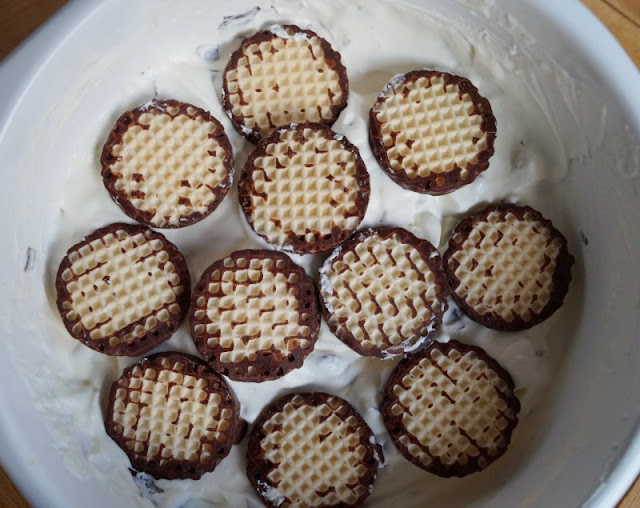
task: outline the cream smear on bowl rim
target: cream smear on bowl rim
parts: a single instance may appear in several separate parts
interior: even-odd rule
[[[38,364],[38,377],[32,376],[33,362],[18,359],[68,468],[81,477],[107,477],[111,488],[128,493],[138,506],[260,506],[244,473],[245,443],[235,447],[218,468],[200,480],[154,481],[142,474],[133,482],[125,454],[105,435],[102,420],[106,392],[122,369],[136,360],[105,357],[73,341],[66,333],[56,310],[53,282],[59,261],[68,247],[99,226],[127,219],[103,189],[98,156],[106,135],[120,113],[156,97],[190,102],[209,111],[223,124],[233,146],[237,173],[253,147],[234,131],[220,104],[221,73],[229,56],[245,36],[274,25],[292,23],[315,31],[340,52],[350,80],[350,101],[333,128],[358,146],[371,178],[371,199],[362,227],[385,225],[402,226],[444,250],[450,231],[460,217],[484,204],[503,200],[536,207],[566,235],[577,262],[564,307],[544,323],[524,332],[507,333],[488,330],[463,317],[452,303],[437,340],[456,339],[486,348],[513,376],[523,409],[508,453],[486,471],[460,480],[444,480],[427,474],[405,461],[390,442],[377,409],[381,388],[396,362],[362,358],[334,337],[323,322],[317,346],[301,368],[276,381],[257,384],[230,382],[242,404],[242,416],[251,422],[269,401],[293,389],[323,389],[347,399],[358,409],[385,448],[386,465],[380,472],[367,506],[384,506],[390,496],[402,506],[483,503],[524,466],[550,422],[545,400],[567,348],[571,347],[584,304],[581,246],[586,240],[571,209],[573,187],[568,184],[579,166],[603,142],[606,114],[588,86],[578,85],[560,66],[530,50],[534,42],[515,20],[502,13],[490,26],[482,15],[466,11],[464,5],[436,0],[424,1],[420,10],[382,1],[330,0],[322,2],[285,0],[256,6],[249,2],[230,2],[217,7],[204,0],[178,3],[165,1],[126,6],[118,17],[113,3],[99,8],[116,19],[108,52],[78,48],[78,56],[90,65],[34,124],[27,140],[33,151],[24,161],[25,168],[49,159],[58,172],[59,186],[38,251],[45,261],[33,267],[45,293],[36,303],[44,319],[35,325],[38,354],[48,362]],[[490,101],[499,126],[492,165],[474,183],[443,197],[414,194],[397,186],[380,170],[368,144],[367,115],[378,93],[393,76],[416,68],[442,68],[469,78]],[[234,187],[213,215],[190,227],[164,233],[184,253],[195,281],[212,261],[240,248],[267,247],[243,221]],[[173,338],[158,349],[196,352],[185,324]],[[291,256],[317,281],[317,271],[326,255]],[[489,1],[474,6],[495,15]]]

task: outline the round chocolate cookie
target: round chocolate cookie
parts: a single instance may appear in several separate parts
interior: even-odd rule
[[[240,405],[224,379],[197,358],[179,353],[162,353],[145,359],[126,369],[111,387],[105,417],[106,432],[129,457],[132,467],[149,474],[157,479],[164,478],[170,479],[183,478],[199,479],[204,473],[213,471],[228,454],[232,446],[241,440],[246,429],[246,422],[240,418]]]
[[[324,393],[315,392],[311,393],[291,393],[267,407],[258,418],[249,435],[247,455],[247,474],[251,483],[265,505],[271,507],[305,506],[338,507],[360,506],[372,491],[378,467],[383,459],[381,448],[376,442],[371,430],[355,409],[346,400]]]
[[[277,129],[268,137],[262,140],[249,157],[242,172],[238,186],[240,203],[246,219],[255,232],[276,247],[302,254],[329,250],[343,241],[358,227],[366,212],[370,194],[369,175],[357,149],[342,135],[321,124],[307,123],[291,125]]]
[[[192,105],[172,100],[153,100],[148,103],[122,115],[109,135],[102,152],[101,161],[103,182],[113,199],[128,216],[147,225],[160,228],[177,228],[187,226],[204,218],[214,211],[226,195],[231,185],[233,174],[233,159],[231,146],[220,123],[207,112]]]
[[[337,248],[320,269],[320,292],[325,318],[332,332],[347,345],[362,355],[383,358],[389,358],[418,350],[427,345],[440,324],[447,306],[448,288],[438,252],[432,244],[399,227],[379,227],[358,232]]]
[[[520,410],[519,400],[514,394],[514,386],[511,376],[481,348],[466,345],[453,340],[445,344],[435,342],[418,354],[409,356],[400,362],[391,374],[384,389],[381,410],[385,425],[396,447],[405,458],[418,467],[442,477],[461,477],[483,469],[504,454],[510,443],[512,432],[518,422],[517,415]]]
[[[259,382],[278,378],[302,366],[305,357],[313,351],[320,327],[320,314],[315,287],[303,269],[282,253],[264,250],[241,250],[213,263],[203,274],[193,293],[190,314],[191,333],[197,348],[212,367],[233,380]]]
[[[476,322],[493,329],[511,331],[527,329],[545,320],[562,306],[571,278],[571,269],[574,259],[568,251],[566,238],[546,219],[537,211],[529,207],[504,204],[490,206],[464,219],[455,227],[443,258],[445,269],[454,298],[463,312]]]
[[[144,354],[171,337],[182,321],[188,309],[190,294],[190,275],[184,258],[177,248],[162,235],[144,226],[116,223],[97,230],[69,249],[60,264],[56,279],[57,305],[65,327],[72,336],[90,348],[109,355],[136,356]]]
[[[479,174],[488,168],[490,159],[494,152],[494,143],[496,136],[496,122],[489,101],[480,95],[476,87],[467,79],[450,73],[434,70],[421,70],[394,77],[382,91],[370,113],[370,143],[374,154],[382,167],[396,183],[412,191],[437,195],[448,193],[474,181]]]
[[[274,25],[267,30],[259,32],[244,40],[239,48],[232,54],[223,74],[223,106],[238,132],[255,143],[272,132],[275,128],[292,123],[316,122],[331,126],[347,103],[349,89],[346,71],[341,62],[340,54],[332,49],[328,42],[310,30],[304,30],[294,25]]]

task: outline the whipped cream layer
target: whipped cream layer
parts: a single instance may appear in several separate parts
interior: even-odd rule
[[[567,206],[574,161],[586,155],[601,140],[605,111],[583,107],[592,100],[559,66],[536,50],[536,44],[512,18],[488,1],[459,3],[424,0],[419,10],[382,0],[275,0],[270,2],[188,0],[182,1],[105,2],[64,43],[90,37],[97,18],[117,21],[108,37],[102,31],[92,46],[74,48],[80,61],[93,63],[34,121],[29,140],[34,152],[43,150],[54,159],[64,187],[50,212],[52,224],[43,243],[45,263],[38,263],[44,295],[35,311],[45,316],[33,339],[46,360],[35,377],[32,363],[17,361],[29,383],[67,466],[81,477],[104,477],[112,489],[130,494],[130,506],[194,507],[260,505],[245,475],[245,441],[235,448],[216,470],[199,480],[154,481],[142,474],[132,478],[127,457],[104,432],[103,409],[111,382],[136,359],[107,357],[85,347],[67,335],[55,306],[54,275],[67,248],[98,227],[127,219],[105,190],[100,174],[99,152],[118,115],[154,98],[180,100],[208,110],[223,124],[233,146],[236,177],[253,146],[233,129],[221,106],[221,74],[229,56],[245,36],[274,25],[292,23],[316,32],[340,52],[350,81],[349,102],[333,127],[358,147],[371,177],[371,199],[362,226],[399,225],[428,240],[444,252],[451,229],[463,215],[487,203],[505,200],[538,208],[569,240],[570,251],[578,251],[579,233]],[[359,410],[384,448],[386,465],[380,472],[367,506],[388,506],[389,498],[400,507],[482,503],[522,467],[541,439],[540,422],[546,420],[546,395],[570,342],[580,308],[581,274],[576,270],[564,307],[547,321],[525,332],[505,333],[486,329],[463,316],[452,301],[436,340],[454,339],[483,347],[511,373],[523,408],[508,453],[486,471],[460,480],[446,480],[427,474],[402,458],[391,443],[378,410],[382,388],[396,361],[360,357],[332,335],[324,322],[316,348],[301,368],[278,380],[259,384],[230,382],[242,405],[242,417],[252,423],[268,402],[292,390],[323,390],[345,398]],[[368,114],[378,94],[393,76],[422,68],[440,68],[468,77],[491,103],[499,130],[490,167],[473,184],[438,198],[410,192],[393,183],[376,162],[368,143]],[[208,265],[237,249],[269,246],[253,233],[241,215],[235,185],[222,203],[207,219],[181,230],[162,231],[184,253],[195,282]],[[176,350],[197,354],[185,323],[158,351]],[[315,280],[325,255],[290,255]]]

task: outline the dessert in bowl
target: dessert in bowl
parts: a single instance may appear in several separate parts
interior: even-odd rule
[[[630,460],[618,462],[630,444],[637,419],[634,387],[637,376],[637,261],[632,253],[637,245],[638,113],[627,88],[639,80],[636,71],[598,26],[604,50],[599,53],[581,32],[596,24],[578,5],[484,3],[471,5],[433,1],[405,3],[372,2],[275,3],[258,9],[249,2],[188,2],[172,8],[109,4],[92,7],[69,6],[57,20],[76,28],[21,86],[2,138],[2,150],[19,170],[6,176],[8,187],[17,190],[5,203],[10,258],[27,264],[3,275],[4,288],[12,288],[3,320],[8,376],[20,376],[29,388],[6,401],[12,415],[39,414],[33,429],[45,426],[52,434],[45,446],[58,448],[68,468],[42,470],[43,489],[23,489],[36,503],[56,474],[68,488],[53,494],[53,503],[80,502],[99,488],[105,505],[155,502],[169,506],[201,502],[232,506],[259,501],[245,475],[245,450],[242,442],[203,480],[156,480],[130,474],[127,456],[105,433],[103,415],[111,382],[138,359],[106,357],[69,338],[57,312],[54,283],[57,267],[68,248],[99,227],[127,219],[103,187],[99,152],[118,117],[153,98],[174,99],[206,109],[223,125],[232,147],[237,173],[255,146],[234,131],[221,103],[222,74],[228,59],[245,37],[276,24],[293,24],[321,35],[340,53],[349,78],[349,101],[331,127],[357,147],[370,175],[370,197],[360,228],[390,225],[403,227],[444,253],[451,232],[460,220],[490,203],[506,202],[534,207],[562,233],[576,262],[563,306],[545,321],[527,330],[504,332],[487,329],[449,306],[435,339],[452,339],[482,348],[511,374],[521,407],[508,451],[485,470],[456,480],[432,476],[405,460],[390,441],[379,409],[382,389],[396,361],[362,357],[321,326],[318,340],[302,366],[274,381],[252,384],[229,381],[241,404],[241,417],[253,423],[267,404],[290,392],[326,391],[352,404],[383,446],[386,466],[379,471],[367,504],[383,506],[391,497],[402,505],[488,503],[500,505],[578,504],[587,501],[604,481],[598,496],[619,496],[639,468]],[[498,125],[491,165],[468,184],[440,197],[417,193],[395,185],[379,165],[369,145],[368,116],[381,90],[396,75],[423,68],[441,68],[469,79],[490,102]],[[195,224],[162,232],[184,255],[194,281],[215,261],[244,248],[269,248],[244,221],[234,185],[213,212]],[[198,354],[185,324],[156,350]],[[18,458],[13,471],[20,484],[22,459],[42,442],[34,429],[34,440],[14,439]],[[313,279],[326,254],[291,255]],[[17,423],[5,416],[6,436],[21,436]],[[115,42],[103,19],[117,21],[121,37]],[[54,71],[62,67],[74,74],[72,81]],[[46,452],[39,463],[54,460]],[[583,21],[579,30],[568,19]]]

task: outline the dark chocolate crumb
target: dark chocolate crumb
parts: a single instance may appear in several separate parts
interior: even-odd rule
[[[583,244],[583,245],[588,246],[589,242],[589,240],[588,238],[583,231],[580,231],[580,239]]]
[[[459,321],[462,319],[463,315],[459,308],[451,303],[448,309],[443,316],[443,325],[450,325]]]
[[[36,257],[36,250],[30,247],[27,247],[27,254],[25,263],[23,271],[28,272],[34,269],[35,265]]]
[[[223,21],[219,24],[218,29],[224,29],[228,27],[241,25],[247,23],[253,19],[261,9],[259,6],[256,6],[251,9],[242,13],[234,15],[223,16]]]
[[[164,493],[164,490],[156,485],[154,478],[150,475],[143,472],[139,472],[131,468],[128,468],[133,478],[134,483],[138,489],[140,496],[152,502],[156,506],[159,504],[152,498],[156,494]]]

